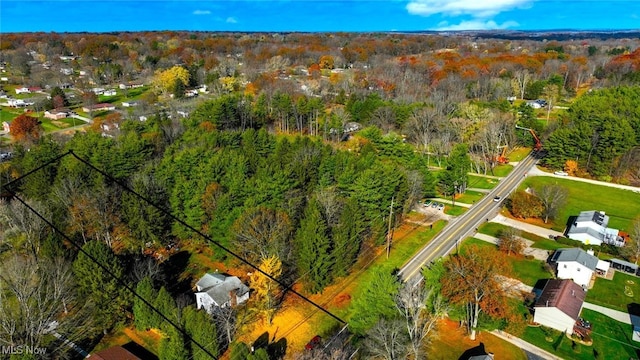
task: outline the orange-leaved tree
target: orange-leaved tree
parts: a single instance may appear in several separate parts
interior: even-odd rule
[[[452,256],[445,264],[445,272],[441,280],[443,296],[452,303],[465,308],[467,328],[470,334],[470,339],[475,340],[481,310],[491,317],[503,318],[506,307],[506,298],[505,291],[498,276],[508,274],[509,266],[500,253],[494,249],[473,245]]]
[[[10,133],[13,138],[18,141],[31,141],[39,139],[42,132],[42,127],[39,120],[37,118],[30,116],[26,114],[22,114],[17,117],[11,121],[10,126]]]

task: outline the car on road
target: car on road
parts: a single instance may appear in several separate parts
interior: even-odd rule
[[[441,204],[438,205],[437,209],[439,210],[443,210],[445,206],[445,205],[441,203]]]
[[[437,208],[438,204],[437,202],[433,202],[432,205],[433,208]]]
[[[568,173],[563,171],[557,171],[553,173],[556,175],[561,176],[568,176]]]
[[[493,200],[495,202],[500,202],[502,198],[501,196],[495,196]]]

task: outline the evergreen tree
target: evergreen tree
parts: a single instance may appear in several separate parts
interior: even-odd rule
[[[375,325],[381,318],[390,319],[397,314],[396,304],[395,300],[400,288],[400,282],[396,273],[391,273],[384,268],[380,267],[373,270],[372,279],[364,284],[364,290],[361,296],[355,299],[353,303],[353,316],[350,322],[350,329],[357,334],[362,334]]]
[[[244,360],[248,359],[251,354],[249,347],[244,343],[242,342],[236,342],[238,343],[234,343],[231,347],[231,351],[230,358],[232,360]]]
[[[347,275],[351,265],[355,262],[363,240],[363,234],[365,227],[362,221],[362,216],[355,200],[349,200],[345,205],[340,215],[338,225],[332,228],[332,236],[333,244],[332,257],[335,261],[334,274],[337,277]]]
[[[156,327],[159,322],[159,315],[153,311],[152,308],[137,297],[135,297],[134,300],[133,310],[135,326],[139,330],[146,330],[153,327]],[[151,279],[149,277],[145,277],[137,284],[136,293],[150,304],[153,305],[157,297],[157,293],[153,287]]]
[[[154,305],[159,312],[167,318],[176,323],[178,316],[178,310],[175,301],[163,285],[159,291],[154,303]],[[158,324],[152,324],[154,328],[159,328],[163,330],[174,327],[164,319],[161,317]]]
[[[105,331],[113,326],[122,315],[129,299],[127,292],[116,279],[123,279],[125,270],[116,256],[104,242],[92,241],[84,245],[82,249],[97,261],[95,262],[81,251],[72,265],[80,294],[90,301],[95,305],[94,318],[98,325]],[[111,274],[97,264],[98,263],[110,270]]]
[[[331,246],[326,223],[322,216],[316,200],[312,200],[305,210],[304,217],[301,221],[299,229],[296,236],[296,247],[298,266],[298,270],[305,283],[308,290],[313,293],[321,292],[326,285],[330,283],[334,260],[331,256]]]
[[[215,325],[209,315],[203,310],[196,310],[193,306],[185,307],[183,315],[185,326],[185,330],[192,340],[204,347],[210,354],[217,357],[219,352],[217,337],[217,331]],[[197,345],[191,342],[192,359],[197,360],[210,360],[211,356]]]
[[[189,354],[182,334],[172,326],[169,326],[165,331],[165,336],[161,339],[158,351],[159,360],[185,360],[189,359]]]

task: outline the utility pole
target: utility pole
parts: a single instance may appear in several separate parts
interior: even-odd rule
[[[391,230],[392,219],[393,213],[393,207],[394,197],[392,197],[391,201],[389,217],[388,225],[387,242],[387,250],[386,255],[387,259],[389,258],[390,248],[392,235]]]

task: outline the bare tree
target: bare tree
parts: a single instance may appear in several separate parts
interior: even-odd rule
[[[525,241],[520,237],[520,231],[514,228],[509,227],[499,232],[498,245],[500,250],[506,252],[509,256],[511,253],[518,254],[526,247]]]
[[[429,164],[432,143],[437,131],[437,124],[440,116],[434,108],[420,108],[413,111],[408,122],[407,128],[409,139],[419,147],[423,155],[427,154],[427,163]]]
[[[544,222],[547,223],[549,218],[554,218],[557,214],[558,210],[563,206],[567,199],[568,195],[568,190],[560,185],[549,184],[551,185],[544,185],[535,191],[535,195],[540,199],[543,207],[542,214],[544,217]]]
[[[431,289],[425,288],[423,283],[416,285],[407,282],[400,290],[396,298],[396,306],[404,323],[408,340],[407,350],[411,358],[417,360],[422,359],[426,359],[426,353],[425,349],[428,338],[434,331],[438,320],[442,317],[445,312],[445,306],[439,294],[432,293]],[[434,312],[429,312],[426,305],[430,300]]]
[[[514,86],[520,94],[520,99],[524,99],[524,95],[527,85],[531,81],[532,77],[531,73],[525,69],[520,69],[514,73]]]
[[[30,251],[33,256],[37,259],[39,252],[41,242],[49,229],[45,221],[31,210],[17,200],[10,203],[4,202],[0,202],[0,222],[6,230],[4,234],[4,238],[9,241],[14,248],[23,251]],[[38,202],[32,201],[28,204],[46,219],[50,218],[48,208]]]
[[[271,256],[275,255],[284,262],[288,261],[290,252],[289,239],[292,229],[290,220],[286,214],[282,212],[262,207],[258,207],[250,210],[241,215],[234,224],[232,230],[235,235],[235,239],[238,246],[242,251],[243,255],[252,261],[258,262]]]
[[[395,114],[393,110],[390,106],[384,106],[379,108],[374,111],[371,117],[371,124],[377,126],[386,134],[394,130],[396,123],[396,118]]]
[[[90,310],[85,301],[76,297],[72,271],[68,263],[60,259],[41,259],[37,261],[34,257],[14,254],[6,257],[0,265],[0,346],[21,346],[46,347],[48,352],[63,353],[69,350],[66,344],[59,342],[50,342],[47,338],[52,331],[71,341],[78,341],[90,336],[95,330],[91,321]]]
[[[364,342],[365,347],[370,359],[376,359],[393,360],[406,359],[407,351],[407,334],[402,320],[398,319],[381,319],[373,328],[368,331],[366,340]]]

